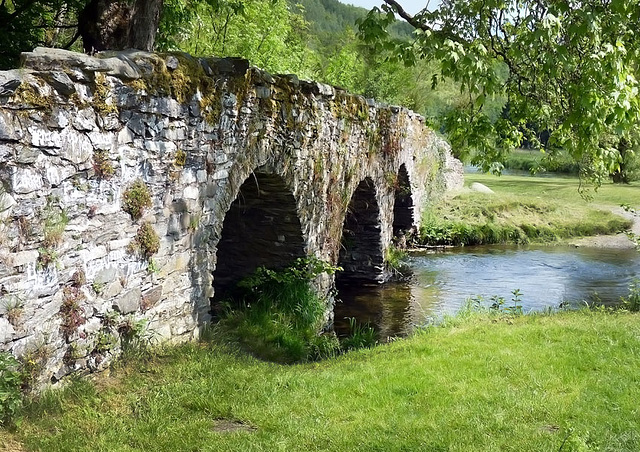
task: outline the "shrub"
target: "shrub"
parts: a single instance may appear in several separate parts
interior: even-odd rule
[[[142,217],[144,209],[152,206],[151,194],[146,184],[141,179],[137,179],[132,185],[127,188],[123,194],[123,211],[128,212],[134,221]]]
[[[22,406],[22,397],[21,388],[24,382],[23,375],[20,369],[20,364],[10,352],[0,351],[0,425],[7,425],[11,423],[19,411]]]
[[[62,318],[60,330],[66,340],[68,340],[86,320],[80,304],[85,298],[84,294],[76,287],[64,287],[63,292],[63,301],[59,312]]]
[[[115,170],[110,160],[108,151],[104,150],[95,150],[93,156],[93,167],[95,174],[98,179],[102,179],[107,180],[114,176]]]
[[[321,273],[334,272],[336,268],[315,258],[299,258],[289,267],[282,270],[276,270],[260,267],[251,275],[238,283],[235,298],[227,301],[228,310],[218,325],[218,329],[250,352],[263,358],[278,362],[290,363],[320,359],[335,355],[339,350],[338,343],[334,336],[318,334],[324,320],[326,300],[318,295],[310,285],[310,281]]]
[[[58,259],[57,253],[54,248],[48,247],[40,247],[38,250],[37,268],[41,269],[45,269],[54,263]]]
[[[133,254],[139,254],[146,260],[150,261],[152,255],[158,252],[160,245],[160,240],[152,225],[145,221],[139,228],[136,235],[128,247],[129,252]]]
[[[632,312],[640,312],[640,279],[636,279],[629,285],[629,293],[628,297],[622,299],[622,304],[624,308]]]
[[[62,240],[63,234],[66,227],[69,222],[69,219],[64,209],[59,208],[52,205],[52,201],[48,199],[47,205],[43,213],[44,215],[43,221],[44,225],[44,246],[47,248],[56,247]]]

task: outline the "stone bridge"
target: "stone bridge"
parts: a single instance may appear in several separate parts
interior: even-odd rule
[[[38,49],[23,55],[22,68],[0,73],[0,229],[0,347],[38,362],[44,370],[39,383],[54,382],[70,372],[103,367],[119,348],[120,336],[145,321],[155,338],[166,342],[192,339],[211,316],[212,301],[257,266],[283,267],[299,256],[312,255],[345,268],[337,277],[347,281],[385,281],[385,256],[395,232],[419,226],[424,203],[461,183],[461,166],[450,154],[447,144],[424,126],[422,117],[404,108],[383,105],[330,86],[301,80],[291,75],[271,75],[240,59],[193,58],[185,54],[105,53],[93,57],[60,50]],[[324,291],[334,282],[328,277],[317,284]],[[134,211],[144,206],[139,218]]]

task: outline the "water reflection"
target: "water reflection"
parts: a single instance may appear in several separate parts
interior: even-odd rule
[[[558,247],[544,247],[487,246],[461,248],[444,251],[415,254],[409,260],[412,275],[404,281],[378,285],[339,287],[339,298],[343,301],[335,306],[335,325],[337,333],[344,334],[348,329],[348,316],[374,325],[382,338],[397,335],[405,335],[416,325],[421,325],[446,313],[456,313],[468,297],[482,296],[487,299],[496,294],[510,301],[512,289],[521,289],[524,312],[558,306],[562,302],[577,305],[586,301],[599,301],[606,304],[619,303],[620,297],[627,294],[629,283],[640,274],[640,252],[628,250]]]

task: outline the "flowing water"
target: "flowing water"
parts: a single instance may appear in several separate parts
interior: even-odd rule
[[[620,297],[627,295],[629,283],[640,276],[640,253],[634,250],[563,247],[492,246],[468,247],[443,251],[422,252],[411,256],[408,261],[409,273],[404,280],[380,285],[367,285],[339,287],[338,298],[342,301],[335,305],[335,328],[339,335],[348,331],[348,318],[353,317],[359,322],[368,323],[375,327],[381,337],[406,335],[415,327],[436,320],[444,314],[452,314],[458,311],[469,297],[482,296],[490,304],[489,298],[495,295],[504,297],[506,307],[511,302],[513,289],[519,289],[522,294],[521,302],[524,312],[558,307],[562,302],[576,307],[585,302],[596,302],[610,305],[620,303]]]

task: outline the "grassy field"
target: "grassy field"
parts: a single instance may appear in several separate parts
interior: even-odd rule
[[[504,164],[506,169],[511,169],[543,173],[547,171],[558,173],[572,174],[577,175],[579,171],[579,167],[575,160],[567,155],[561,154],[552,159],[548,158],[544,159],[549,155],[541,153],[539,150],[531,149],[517,149],[509,154]]]
[[[496,193],[490,194],[466,191],[431,206],[424,218],[421,232],[422,242],[429,244],[465,244],[549,242],[575,237],[602,234],[611,234],[620,232],[630,227],[630,221],[612,213],[611,209],[623,204],[636,208],[640,207],[640,184],[624,185],[605,184],[596,191],[591,190],[586,198],[578,192],[579,180],[573,177],[561,177],[497,176],[482,174],[466,174],[465,186],[477,181],[489,187]]]
[[[65,391],[48,396],[28,407],[28,413],[14,432],[0,431],[0,444],[13,451],[306,451],[640,451],[640,318],[637,314],[581,311],[546,315],[459,318],[417,333],[411,338],[317,363],[291,366],[262,362],[219,345],[191,344],[165,350],[149,361],[134,362],[95,382],[77,382]]]

